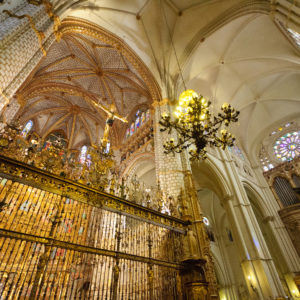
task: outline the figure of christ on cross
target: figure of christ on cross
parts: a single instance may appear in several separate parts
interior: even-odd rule
[[[106,123],[102,140],[101,140],[103,148],[105,148],[107,144],[108,140],[109,132],[114,122],[114,120],[115,118],[125,123],[128,123],[127,119],[121,116],[116,113],[116,108],[115,104],[110,104],[109,109],[103,105],[102,104],[93,102],[94,105],[99,108],[106,112],[108,116],[106,120]]]

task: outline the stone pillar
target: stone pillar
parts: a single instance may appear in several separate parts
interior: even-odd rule
[[[156,172],[156,179],[160,182],[161,188],[164,192],[176,198],[180,193],[181,189],[184,188],[184,179],[183,168],[180,155],[166,154],[165,155],[163,145],[166,140],[173,138],[176,142],[177,138],[177,135],[174,129],[170,135],[167,131],[161,133],[159,122],[163,113],[171,114],[171,108],[168,99],[164,99],[159,102],[157,101],[153,103],[154,111],[153,125],[154,133],[155,162]]]
[[[43,54],[37,34],[30,24],[28,18],[19,19],[5,15],[5,19],[0,22],[0,97],[0,113],[5,107],[4,121],[10,121],[16,113],[20,106],[17,100],[13,96],[21,85],[41,59]],[[32,17],[32,20],[37,30],[44,33],[44,38],[42,41],[44,50],[47,51],[55,38],[52,32],[52,27],[53,23],[49,17],[45,10],[44,5],[36,6],[26,3],[15,10],[11,12],[16,15],[28,15]]]
[[[223,201],[226,212],[233,227],[237,242],[240,255],[241,264],[251,297],[251,299],[280,299],[280,297],[284,297],[285,293],[273,261],[266,244],[253,211],[247,195],[236,169],[227,152],[220,151],[220,155],[222,159],[228,181],[231,185],[232,195],[227,195]]]

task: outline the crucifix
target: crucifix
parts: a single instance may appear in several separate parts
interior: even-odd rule
[[[102,104],[93,102],[94,105],[99,108],[103,110],[108,116],[106,120],[106,123],[104,131],[102,140],[101,141],[104,148],[106,147],[108,140],[109,132],[114,122],[114,119],[117,119],[125,123],[128,123],[127,119],[123,117],[116,113],[116,108],[115,104],[110,104],[109,108],[108,108],[103,105]]]

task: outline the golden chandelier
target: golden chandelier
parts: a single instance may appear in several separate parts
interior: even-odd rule
[[[209,108],[211,103],[202,96],[198,96],[196,92],[192,90],[186,90],[179,96],[179,104],[174,112],[175,118],[174,119],[169,115],[165,113],[159,123],[162,126],[161,131],[166,131],[170,134],[173,128],[178,132],[178,140],[170,139],[163,145],[165,150],[164,153],[179,153],[193,145],[195,147],[189,150],[190,160],[194,160],[205,159],[207,151],[206,146],[222,147],[223,151],[228,146],[232,146],[236,138],[226,130],[232,121],[237,123],[239,112],[232,108],[230,104],[224,103],[221,108],[221,112],[216,116],[212,116]]]

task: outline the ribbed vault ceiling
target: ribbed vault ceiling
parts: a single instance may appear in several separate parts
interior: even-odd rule
[[[240,121],[234,131],[243,150],[255,156],[258,144],[273,128],[300,116],[299,52],[277,25],[269,14],[270,10],[270,1],[240,0],[191,0],[187,1],[167,0],[132,0],[115,1],[101,0],[80,1],[66,0],[54,2],[57,11],[62,18],[70,16],[89,20],[113,33],[126,42],[148,67],[161,87],[163,97],[176,98],[183,88],[174,48],[176,52],[187,88],[191,88],[211,99],[216,109],[224,102],[232,103],[241,112]],[[116,49],[104,43],[95,47],[96,42],[92,39],[77,33],[71,36],[65,36],[60,46],[50,51],[49,55],[39,68],[35,76],[48,81],[43,76],[51,71],[55,77],[54,81],[60,84],[66,84],[74,89],[88,90],[92,99],[106,104],[116,101],[119,114],[126,115],[132,113],[136,104],[149,103],[149,88],[142,83],[146,81]],[[99,111],[96,116],[102,126],[105,115]],[[51,63],[69,55],[70,57],[51,67]],[[107,59],[99,64],[99,57],[104,55]],[[86,109],[95,110],[89,103],[85,103]],[[64,71],[72,68],[77,69],[75,73]],[[95,130],[91,129],[91,135],[95,134]],[[117,132],[121,135],[122,129]],[[72,58],[73,53],[77,58]]]
[[[70,32],[66,31],[59,43],[55,42],[47,55],[38,66],[19,93],[25,103],[22,113],[22,121],[25,122],[30,119],[34,119],[38,133],[44,138],[51,132],[58,129],[64,131],[69,142],[69,148],[75,148],[83,144],[96,144],[102,136],[107,114],[95,103],[109,108],[112,103],[116,108],[116,113],[123,117],[131,117],[139,106],[149,106],[152,100],[149,90],[139,72],[126,56],[122,52],[122,46],[110,43],[107,39],[103,41],[84,32]],[[115,145],[118,145],[122,138],[127,125],[116,119],[111,137]]]

